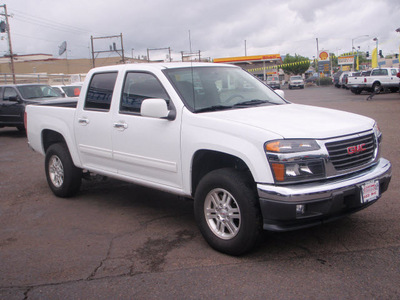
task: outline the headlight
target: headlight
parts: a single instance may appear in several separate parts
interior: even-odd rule
[[[382,138],[382,132],[381,132],[379,127],[377,123],[375,121],[374,127],[373,125],[373,130],[375,135],[378,142],[379,143],[381,142]]]
[[[316,142],[315,140],[298,140],[295,139],[291,140],[278,140],[269,142],[265,144],[265,150],[268,152],[289,153],[300,152],[318,150],[320,149],[320,147]]]
[[[322,178],[325,176],[325,171],[323,159],[319,154],[312,153],[312,151],[321,149],[316,140],[293,140],[278,140],[269,142],[265,144],[265,150],[276,182],[279,183],[304,181]]]

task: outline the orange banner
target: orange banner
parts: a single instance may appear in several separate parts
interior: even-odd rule
[[[272,60],[276,60],[279,59],[280,61],[281,57],[280,54],[269,54],[271,55],[267,55],[247,56],[236,57],[220,58],[215,58],[213,61],[216,63],[237,62],[253,61]]]

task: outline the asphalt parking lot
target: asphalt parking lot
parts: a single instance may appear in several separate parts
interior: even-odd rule
[[[399,93],[377,95],[370,101],[366,101],[368,94],[355,95],[346,90],[329,87],[307,87],[301,90],[285,90],[286,98],[292,102],[333,108],[366,115],[377,120],[383,134],[383,156],[393,163],[393,176],[389,189],[378,202],[363,211],[329,224],[299,231],[283,233],[265,233],[264,240],[253,252],[241,257],[232,257],[214,251],[206,244],[195,225],[192,202],[169,194],[113,180],[94,182],[84,182],[80,193],[72,199],[61,199],[54,196],[47,185],[44,172],[44,158],[27,147],[26,137],[13,128],[0,128],[0,299],[260,299],[400,299],[400,186],[398,181],[400,166],[400,97]]]

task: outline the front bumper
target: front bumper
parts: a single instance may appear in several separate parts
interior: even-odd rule
[[[285,186],[281,186],[262,184],[257,185],[263,219],[263,227],[266,230],[277,231],[286,231],[299,229],[309,227],[333,220],[355,212],[365,208],[378,200],[380,195],[387,190],[391,177],[391,164],[388,160],[381,158],[376,165],[360,172],[351,175],[329,180],[310,183]],[[361,185],[372,180],[379,180],[379,186],[380,194],[378,198],[370,202],[366,203],[361,203]],[[304,210],[300,213],[295,210],[298,205],[304,205]]]

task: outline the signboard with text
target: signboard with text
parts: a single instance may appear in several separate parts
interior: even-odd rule
[[[349,65],[354,64],[354,57],[353,55],[351,56],[344,56],[338,57],[338,65]]]
[[[330,62],[328,61],[319,61],[318,64],[318,72],[321,73],[330,73]]]

